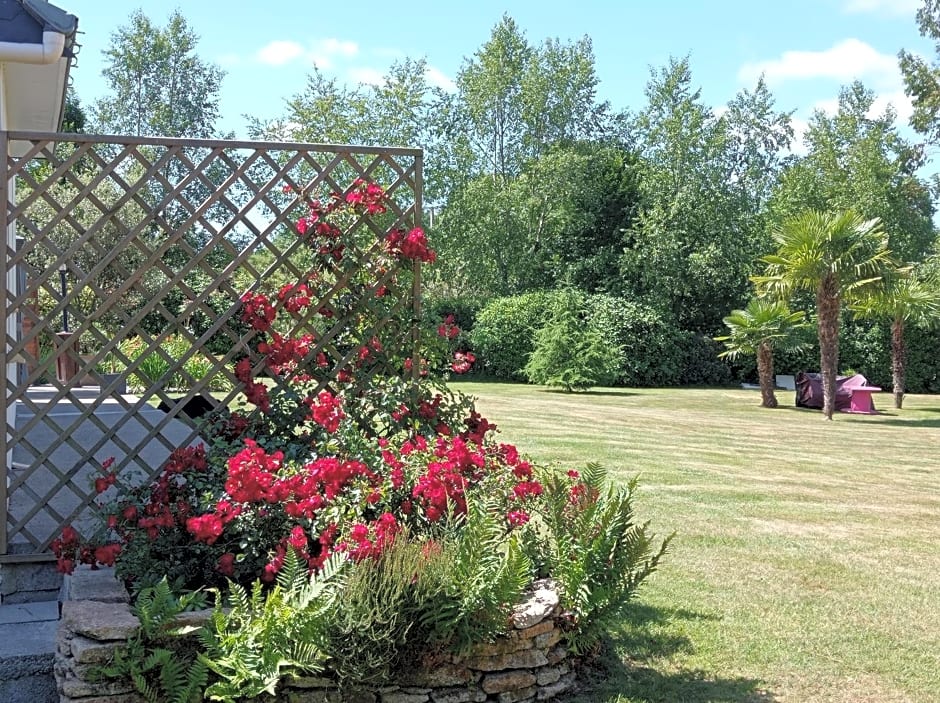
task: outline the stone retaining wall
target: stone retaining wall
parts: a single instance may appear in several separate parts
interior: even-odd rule
[[[549,582],[535,583],[525,602],[516,607],[512,619],[513,631],[493,642],[479,645],[466,656],[445,655],[425,662],[396,683],[377,690],[339,690],[332,679],[319,677],[286,679],[275,700],[290,703],[481,703],[488,701],[503,703],[549,700],[574,686],[576,674],[555,621],[558,611],[558,599]],[[55,675],[61,703],[143,703],[130,684],[118,681],[93,682],[88,675],[96,666],[106,662],[137,630],[138,622],[130,611],[126,592],[107,570],[76,572],[63,586],[62,616],[57,636]],[[211,611],[184,614],[187,624],[201,624]]]

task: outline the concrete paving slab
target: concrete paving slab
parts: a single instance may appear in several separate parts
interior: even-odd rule
[[[13,605],[0,605],[0,626],[13,624],[50,621],[57,621],[59,617],[59,605],[57,601],[42,601]]]
[[[30,673],[34,673],[32,664],[32,660],[37,657],[51,657],[54,651],[55,636],[58,625],[58,620],[46,620],[37,622],[8,624],[0,625],[0,671],[4,662],[12,662],[20,658],[26,662],[24,666],[30,669]]]
[[[53,666],[57,620],[44,620],[35,622],[0,624],[0,700],[4,703],[54,703],[59,700],[53,674]]]
[[[13,467],[9,473],[9,512],[11,528],[11,551],[20,551],[32,542],[48,540],[57,535],[63,522],[69,522],[83,534],[91,535],[96,525],[92,511],[82,505],[88,496],[92,496],[94,479],[100,475],[98,465],[113,456],[117,465],[127,462],[120,475],[122,481],[131,485],[139,484],[158,469],[174,449],[193,441],[193,428],[184,422],[167,416],[163,411],[143,403],[134,395],[102,396],[99,387],[75,388],[67,398],[57,398],[58,390],[50,386],[29,388],[27,399],[16,402],[16,424],[20,439],[13,447]],[[92,453],[95,462],[83,462],[82,455],[99,445]],[[82,416],[83,409],[94,405],[94,419]],[[160,425],[160,432],[148,440],[148,434]],[[112,430],[116,433],[115,439],[105,439]]]

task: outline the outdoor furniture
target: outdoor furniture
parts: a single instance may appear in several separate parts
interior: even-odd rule
[[[856,386],[851,389],[851,399],[850,406],[845,412],[861,414],[877,414],[872,399],[872,393],[881,391],[881,387],[869,386]]]

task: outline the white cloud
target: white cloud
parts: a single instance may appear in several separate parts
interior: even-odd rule
[[[881,13],[899,15],[904,15],[913,14],[921,5],[921,0],[844,0],[843,5],[843,11],[849,14],[874,13]]]
[[[897,114],[897,122],[904,124],[908,123],[913,112],[913,106],[912,99],[905,94],[903,90],[878,94],[868,114],[872,118],[883,114],[889,104],[893,107]]]
[[[303,46],[296,42],[281,40],[276,40],[267,44],[258,51],[256,55],[257,60],[266,65],[277,66],[283,65],[295,60],[305,54]]]
[[[427,79],[429,84],[448,92],[452,92],[456,91],[456,86],[453,80],[437,68],[429,65],[426,72]]]
[[[355,42],[333,38],[327,38],[313,42],[309,55],[310,59],[316,66],[322,70],[330,70],[334,65],[334,60],[338,58],[343,59],[347,59],[355,57],[359,52],[359,46]]]
[[[790,153],[801,156],[805,156],[808,152],[804,140],[809,125],[807,120],[795,116],[791,118],[791,125],[794,133],[790,148]]]
[[[325,38],[314,41],[307,47],[293,40],[274,40],[268,43],[255,53],[254,59],[260,63],[272,66],[280,66],[300,60],[308,64],[312,63],[322,70],[329,70],[333,68],[337,59],[347,59],[355,57],[359,52],[359,47],[355,42],[333,38]]]
[[[753,83],[762,73],[769,84],[778,83],[789,80],[802,80],[818,78],[829,78],[844,82],[867,77],[883,80],[887,78],[893,83],[898,72],[897,60],[894,55],[880,53],[868,44],[857,39],[849,38],[824,51],[786,51],[779,58],[746,64],[739,69],[738,78],[746,83]]]

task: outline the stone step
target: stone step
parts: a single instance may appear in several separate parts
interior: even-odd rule
[[[45,562],[5,563],[0,564],[0,606],[39,601],[56,600],[62,581],[62,574],[57,572],[55,562]]]
[[[53,660],[60,605],[56,600],[8,605],[0,605],[0,700],[4,703],[57,703],[59,699],[53,674]]]

